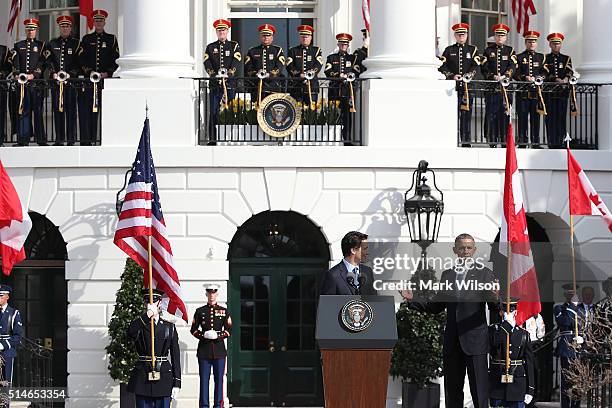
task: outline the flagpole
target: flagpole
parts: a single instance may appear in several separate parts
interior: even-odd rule
[[[502,17],[501,4],[501,0],[498,0],[498,24],[502,23],[501,22]]]
[[[151,243],[152,239],[150,234],[148,237],[148,268],[149,290],[149,303],[153,305],[153,299],[152,276],[152,245]],[[151,342],[151,355],[152,371],[155,372],[155,365],[156,361],[155,356],[155,345],[154,330],[155,326],[154,321],[154,316],[151,316],[150,320]]]
[[[577,296],[576,295],[577,287],[576,278],[575,257],[574,234],[574,225],[573,216],[571,212],[571,205],[570,207],[570,242],[571,250],[572,272],[572,281],[573,297]],[[566,142],[566,147],[569,152],[571,138],[568,132],[564,141]],[[578,320],[576,315],[575,321],[574,330],[576,338],[578,335]],[[568,170],[569,172],[569,154],[568,152]]]
[[[512,252],[511,245],[511,241],[512,240],[508,239],[507,246],[508,250],[507,255],[507,270],[506,293],[506,312],[509,316],[510,312],[510,283],[512,262],[511,257]],[[506,370],[506,375],[508,375],[510,367],[510,333],[507,333],[506,338],[506,356],[505,360]]]

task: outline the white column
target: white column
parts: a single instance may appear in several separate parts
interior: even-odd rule
[[[191,21],[189,0],[120,0],[119,7],[119,12],[123,17],[123,44],[122,57],[118,60],[119,70],[117,75],[123,78],[176,78],[182,76],[192,76],[194,72],[194,62],[190,50],[190,29]]]
[[[583,32],[582,51],[582,62],[578,68],[579,73],[582,74],[581,81],[590,82],[612,82],[612,43],[610,39],[612,35],[612,25],[609,20],[612,15],[612,0],[589,0],[583,2],[583,21],[582,28]]]
[[[368,68],[367,77],[417,79],[438,79],[443,77],[437,70],[439,62],[435,56],[435,0],[420,0],[416,1],[400,0],[386,0],[371,2],[371,16],[372,26],[370,56],[365,63]]]

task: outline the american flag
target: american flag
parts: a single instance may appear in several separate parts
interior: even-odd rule
[[[7,32],[12,33],[13,30],[19,16],[21,8],[21,0],[12,0],[11,2],[11,6],[9,16],[9,20],[7,28]]]
[[[362,16],[364,21],[365,27],[369,33],[370,31],[370,0],[362,0]]]
[[[150,136],[149,121],[147,117],[144,125],[135,160],[132,166],[132,172],[121,209],[113,242],[146,271],[148,271],[148,237],[151,236],[153,275],[153,287],[164,291],[165,296],[162,302],[168,312],[187,321],[188,317],[178,276],[173,264],[173,256],[163,217],[152,155],[150,147]],[[148,273],[145,273],[145,286],[149,286]]]
[[[536,15],[536,9],[533,0],[512,0],[512,14],[513,14],[518,34],[519,33],[523,33],[529,30],[529,25],[530,15]]]

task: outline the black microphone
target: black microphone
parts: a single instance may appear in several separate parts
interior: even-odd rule
[[[346,277],[347,282],[351,287],[355,287],[354,278],[353,276],[347,276],[347,279]]]
[[[359,287],[361,288],[365,285],[367,281],[367,277],[363,274],[360,274],[358,278]]]

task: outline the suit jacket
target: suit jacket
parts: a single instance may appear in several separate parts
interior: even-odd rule
[[[85,35],[82,39],[77,54],[83,73],[88,77],[92,71],[103,73],[107,73],[108,77],[112,76],[114,72],[118,67],[116,61],[120,56],[117,39],[115,35],[104,32],[100,33],[93,32]]]
[[[488,327],[485,310],[487,303],[491,313],[498,314],[497,295],[491,291],[483,290],[457,291],[455,282],[458,276],[453,268],[442,272],[440,283],[452,283],[455,290],[449,291],[440,291],[430,300],[424,300],[416,297],[409,303],[408,307],[415,310],[432,313],[439,313],[446,309],[447,319],[444,337],[444,356],[449,355],[458,344],[463,352],[467,355],[486,355],[489,351],[489,344]],[[466,273],[465,281],[476,281],[480,283],[490,283],[497,280],[490,269],[483,267],[470,269]]]
[[[343,260],[336,265],[332,267],[329,271],[325,273],[321,281],[320,290],[320,295],[356,295],[357,288],[350,285],[347,281],[348,270]],[[360,264],[359,267],[359,273],[366,278],[364,285],[360,289],[360,294],[365,295],[376,295],[377,293],[373,286],[374,279],[372,269],[366,265]]]

